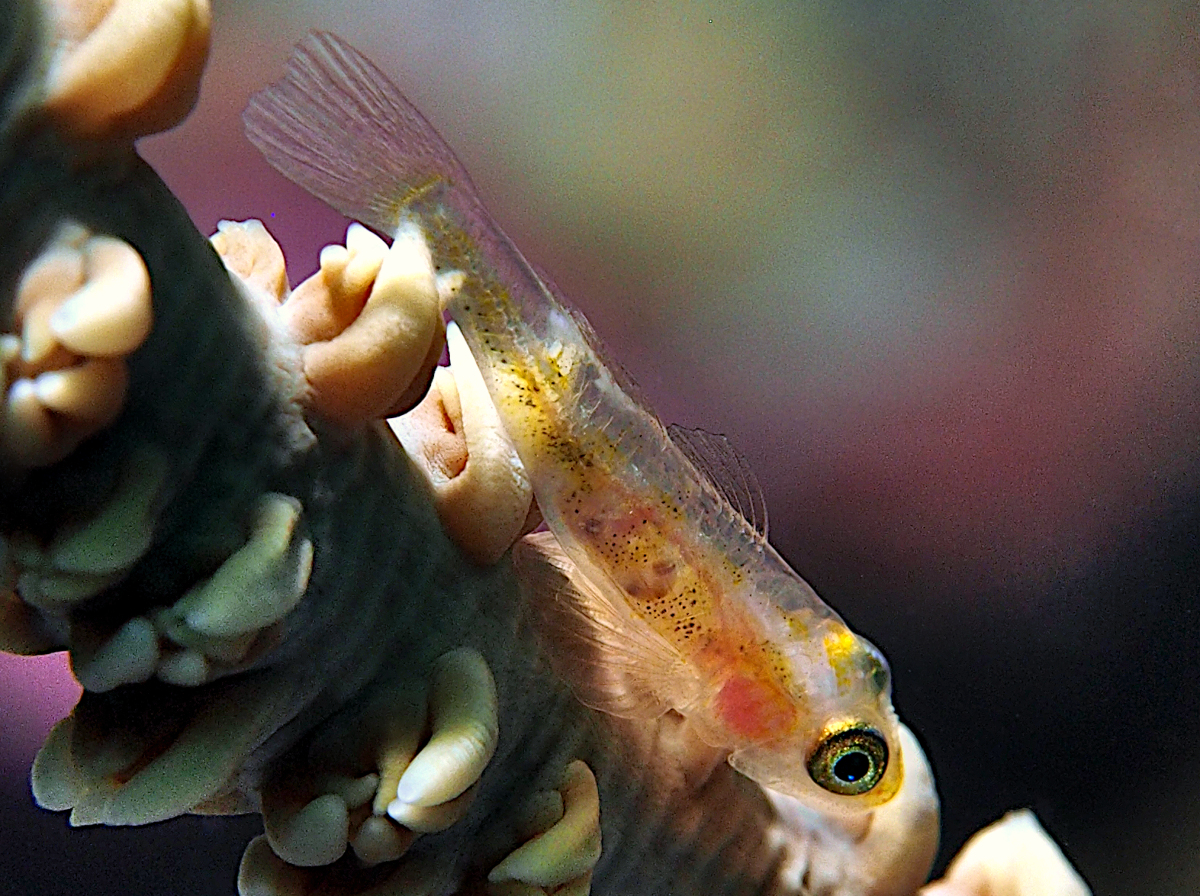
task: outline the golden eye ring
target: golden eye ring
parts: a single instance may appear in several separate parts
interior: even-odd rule
[[[836,731],[824,737],[808,759],[807,766],[811,779],[824,789],[839,795],[860,795],[873,789],[882,778],[887,766],[889,753],[886,739],[876,730],[869,727],[852,727]]]

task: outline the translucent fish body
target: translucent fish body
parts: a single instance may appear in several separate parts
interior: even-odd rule
[[[671,437],[616,366],[605,362],[592,331],[537,274],[483,208],[465,171],[435,131],[370,62],[332,35],[312,35],[301,47],[282,82],[254,98],[246,116],[248,135],[278,169],[344,213],[388,233],[416,227],[428,243],[439,271],[456,276],[447,311],[463,332],[510,438],[528,473],[550,534],[537,534],[518,547],[517,558],[541,618],[546,652],[585,703],[633,719],[677,711],[709,745],[728,750],[731,763],[759,783],[828,810],[856,811],[878,805],[896,794],[903,772],[886,663],[873,647],[854,633],[781,558],[729,500],[729,488],[706,473]]]

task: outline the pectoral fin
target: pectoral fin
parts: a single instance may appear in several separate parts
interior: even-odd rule
[[[678,701],[681,683],[687,680],[685,663],[669,643],[645,627],[605,593],[604,584],[591,581],[567,555],[550,532],[537,532],[523,538],[513,549],[514,565],[542,646],[555,672],[570,685],[579,700],[590,707],[624,718],[656,718]]]

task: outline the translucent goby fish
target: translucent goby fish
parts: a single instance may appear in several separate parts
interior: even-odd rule
[[[548,531],[527,537],[514,551],[554,666],[587,705],[624,717],[649,719],[670,711],[681,715],[705,743],[728,752],[729,763],[756,782],[823,811],[854,812],[879,806],[898,791],[904,774],[887,664],[875,648],[852,631],[781,558],[751,521],[759,502],[753,477],[719,437],[666,429],[617,366],[606,363],[590,328],[535,271],[485,210],[466,172],[440,136],[372,63],[336,36],[316,32],[300,44],[283,80],[253,97],[245,115],[248,136],[278,170],[348,216],[391,235],[417,228],[446,280],[453,282],[446,310],[460,328],[531,482]]]

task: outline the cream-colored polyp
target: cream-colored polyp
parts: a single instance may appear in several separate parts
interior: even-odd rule
[[[18,282],[14,301],[13,332],[0,335],[0,384],[4,402],[0,410],[0,461],[28,468],[46,466],[64,458],[82,441],[112,423],[123,408],[128,378],[126,358],[144,342],[153,324],[149,277],[144,261],[128,242],[92,232],[74,221],[64,219]]]
[[[1001,819],[972,836],[950,865],[943,879],[922,889],[921,896],[1090,896],[1089,888],[1029,810],[1010,811]]]
[[[55,38],[42,103],[68,131],[90,138],[109,136],[131,137],[168,128],[184,117],[194,104],[207,52],[212,13],[206,0],[66,0],[43,3]]]
[[[446,328],[451,367],[437,370],[429,393],[417,408],[405,415],[388,420],[391,427],[430,485],[440,520],[451,538],[473,559],[482,564],[496,563],[528,527],[533,498],[530,480],[498,416],[478,368],[455,324]]]

